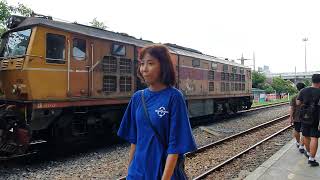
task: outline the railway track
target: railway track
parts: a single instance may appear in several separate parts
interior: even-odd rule
[[[186,153],[186,171],[189,177],[196,179],[202,179],[220,169],[227,164],[259,145],[275,136],[291,127],[291,126],[287,120],[289,116],[288,114],[249,129],[231,136],[225,138],[210,144],[200,147],[197,151],[190,153]]]
[[[11,159],[22,158],[20,157],[25,157],[37,154],[40,150],[39,149],[40,144],[46,144],[47,142],[43,140],[38,140],[40,141],[35,141],[31,143],[31,149],[33,149],[33,150],[24,154],[14,156],[10,157],[0,157],[0,161],[6,161]],[[267,108],[269,108],[284,105],[289,103],[276,103],[278,104],[269,105],[265,105],[253,108],[248,110],[241,111],[238,113],[253,112],[251,111],[261,110]]]
[[[269,105],[256,106],[256,107],[251,108],[248,110],[239,111],[239,113],[242,113],[255,111],[264,109],[278,106],[285,105],[289,104],[289,102],[284,102],[280,103],[277,103]]]
[[[59,161],[53,160],[54,161],[41,160],[37,158],[31,158],[37,160],[29,165],[28,164],[30,170],[23,170],[24,165],[16,162],[12,162],[9,166],[13,169],[23,169],[19,174],[20,177],[24,173],[26,177],[33,178],[37,175],[48,178],[57,177],[64,178],[73,177],[69,173],[77,174],[80,177],[87,177],[88,179],[91,177],[95,177],[94,175],[108,179],[114,179],[122,177],[126,174],[127,161],[126,157],[128,149],[124,146],[120,148],[121,145],[116,145],[109,148],[103,148],[97,151],[101,152],[88,153],[84,153],[80,155],[75,155],[76,158],[73,160],[69,160],[65,158],[61,157],[62,158],[56,157],[51,159],[59,159]],[[3,167],[0,171],[7,177],[19,176],[10,172],[11,170],[6,171]],[[42,172],[32,173],[28,171],[37,171],[38,167],[47,168],[47,166],[51,166],[47,173]],[[80,170],[67,168],[63,168],[63,166],[67,167],[71,166],[77,166],[71,164],[77,164]],[[91,168],[90,172],[82,172],[84,166],[87,166]],[[256,124],[249,125],[242,127],[240,131],[251,127]],[[217,136],[214,141],[221,139],[222,137]],[[93,160],[97,163],[92,164],[91,161]],[[249,116],[257,116],[251,113]],[[210,142],[206,142],[203,145],[211,143]],[[238,127],[236,122],[234,127]],[[118,158],[121,158],[121,160],[114,160]],[[271,117],[279,117],[275,115]],[[246,119],[246,115],[242,118]],[[223,123],[223,120],[218,123]],[[266,115],[259,117],[262,118]],[[280,106],[278,103],[276,106]],[[267,111],[273,111],[272,109]],[[233,127],[228,125],[227,127]],[[30,161],[27,158],[26,161]],[[270,106],[265,106],[266,108]],[[235,132],[236,134],[239,130]],[[264,111],[261,113],[264,114]],[[100,169],[104,169],[103,171]],[[283,107],[280,108],[283,109]]]
[[[256,128],[262,127],[268,125],[269,123],[276,122],[280,120],[284,117],[287,117],[287,115],[267,122],[256,126],[247,130],[235,134],[222,139],[209,144],[201,147],[195,152],[193,153],[200,152],[207,147],[213,146],[216,144],[223,143],[223,141],[227,141],[227,139],[230,139],[234,137],[239,136],[247,132],[252,131]],[[252,112],[269,108],[285,105],[290,104],[287,102],[283,102],[285,103],[278,103],[270,105],[265,105],[253,108],[248,110],[240,111],[238,112],[241,113]],[[119,180],[124,180],[127,178],[124,176],[119,178],[117,179]],[[186,156],[189,157],[191,153],[187,153]]]

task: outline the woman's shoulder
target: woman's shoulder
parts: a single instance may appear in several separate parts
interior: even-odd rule
[[[173,97],[179,98],[183,98],[184,99],[185,98],[182,92],[178,89],[174,87],[171,87],[170,90]]]
[[[142,92],[144,89],[140,90],[138,90],[135,92],[134,93],[132,96],[132,100],[134,100],[138,98],[136,97],[140,97]]]

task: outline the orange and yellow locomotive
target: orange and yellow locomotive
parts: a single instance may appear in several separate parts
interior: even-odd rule
[[[2,35],[0,50],[0,90],[2,94],[0,110],[0,157],[10,157],[26,153],[30,145],[44,142],[69,143],[100,137],[105,137],[116,131],[121,119],[122,113],[131,96],[135,91],[145,87],[136,76],[137,59],[140,49],[153,42],[134,38],[126,34],[113,32],[78,24],[55,21],[48,17],[28,17],[12,16],[8,22],[9,31]],[[170,49],[174,65],[176,66],[177,82],[176,87],[180,89],[184,94],[188,103],[190,117],[205,116],[228,111],[236,111],[249,108],[252,104],[251,95],[251,70],[244,66],[227,60],[204,54],[196,50],[171,44],[166,44]]]

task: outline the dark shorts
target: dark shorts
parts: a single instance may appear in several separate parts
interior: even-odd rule
[[[302,132],[302,125],[301,124],[303,123],[299,122],[294,122],[294,127],[295,131],[300,132]]]
[[[319,138],[320,136],[320,131],[318,130],[318,126],[316,125],[311,125],[302,123],[302,135],[306,137],[314,137]]]

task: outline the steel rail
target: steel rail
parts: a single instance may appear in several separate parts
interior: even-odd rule
[[[289,114],[282,116],[278,118],[272,120],[259,125],[253,127],[241,132],[235,134],[222,139],[209,144],[198,148],[196,151],[187,153],[185,154],[187,157],[192,156],[201,152],[202,152],[207,149],[212,147],[213,146],[223,143],[230,140],[234,138],[255,130],[266,126],[273,123],[280,121],[289,117]]]
[[[258,107],[252,107],[251,109],[239,111],[238,113],[241,113],[254,111],[268,108],[279,106],[289,104],[289,102],[281,102],[283,103],[278,103],[266,105],[256,106]]]
[[[238,133],[227,137],[209,144],[207,145],[205,145],[197,149],[196,151],[184,154],[188,157],[190,157],[202,152],[211,147],[225,142],[234,138],[255,130],[266,126],[273,123],[283,120],[289,117],[289,114],[288,114],[272,120],[262,124],[256,126],[244,131]],[[223,166],[222,163],[221,164],[211,169],[210,170],[214,171],[214,170],[219,168]],[[126,178],[126,176],[124,176],[117,179],[118,180],[125,180]],[[225,164],[233,160],[231,158],[224,162],[223,163]],[[206,172],[202,174],[204,176],[210,174],[210,172]],[[293,125],[291,125],[287,127],[291,127]],[[240,152],[237,156],[239,156]],[[201,175],[200,176],[197,177],[200,177]]]
[[[254,148],[268,140],[276,136],[286,130],[293,126],[292,125],[288,125],[288,126],[273,134],[262,140],[250,147],[234,156],[223,162],[207,171],[200,175],[194,178],[194,180],[202,179],[206,177],[211,174],[215,171],[220,169],[227,164],[231,162],[235,159],[241,156],[249,151]]]

